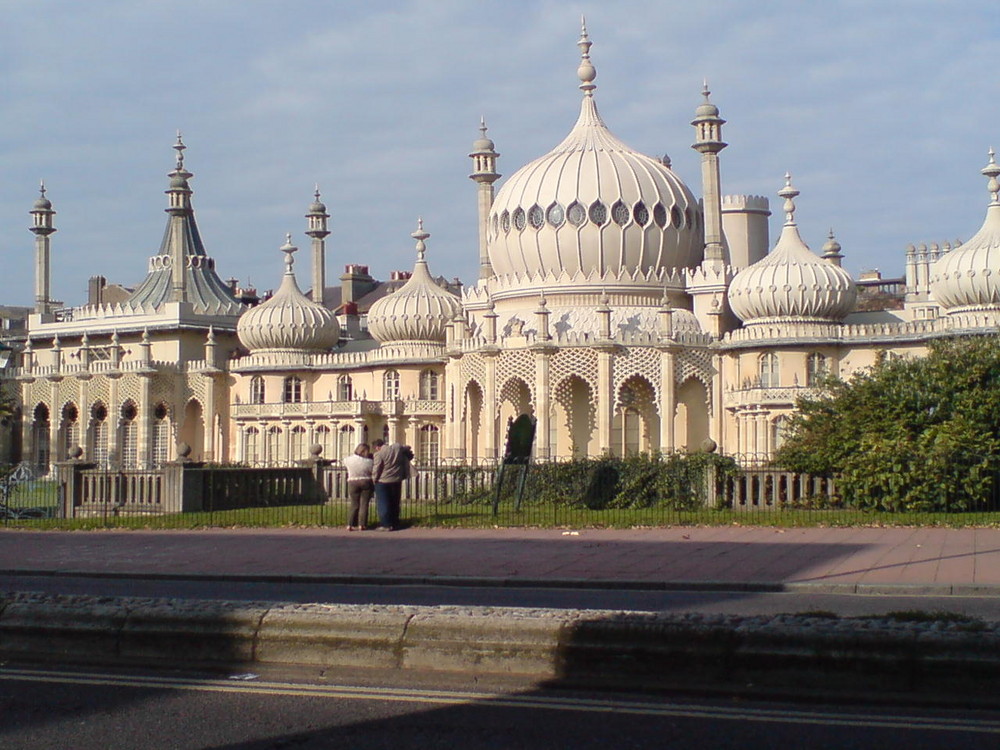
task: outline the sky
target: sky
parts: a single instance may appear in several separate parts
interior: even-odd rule
[[[306,252],[305,214],[317,183],[331,215],[327,252],[328,283],[335,283],[346,263],[366,263],[377,278],[413,266],[416,217],[423,216],[431,272],[474,283],[478,264],[476,196],[468,155],[483,115],[500,156],[498,170],[505,176],[559,144],[575,122],[581,97],[576,76],[580,15],[585,12],[597,73],[595,98],[608,128],[636,151],[671,157],[675,172],[700,196],[700,169],[690,124],[705,79],[726,123],[721,164],[724,194],[763,194],[772,200],[772,245],[781,224],[779,191],[787,170],[800,192],[796,217],[805,242],[818,253],[832,227],[852,273],[877,268],[886,276],[902,275],[906,245],[968,239],[981,225],[989,197],[981,170],[991,146],[1000,147],[1000,98],[995,67],[1000,11],[993,0],[936,1],[618,0],[611,2],[424,0],[370,2],[230,0],[0,0],[0,251],[4,273],[0,304],[31,305],[34,286],[34,247],[28,214],[43,179],[56,212],[52,254],[52,296],[71,306],[85,302],[88,277],[99,274],[130,287],[139,283],[161,242],[176,130],[183,132],[199,228],[220,274],[264,290],[279,285],[285,233]],[[310,286],[307,252],[299,254],[300,287]]]

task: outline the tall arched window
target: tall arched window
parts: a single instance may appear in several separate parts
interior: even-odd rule
[[[821,381],[828,371],[827,360],[823,354],[816,352],[807,355],[806,386],[816,386]]]
[[[251,378],[250,385],[250,403],[255,404],[261,404],[265,402],[265,386],[263,377],[259,375],[256,375]]]
[[[289,461],[303,460],[307,458],[307,453],[306,438],[307,432],[305,427],[301,426],[297,426],[291,429],[290,442],[290,450]]]
[[[260,431],[255,427],[248,427],[243,434],[243,458],[244,462],[251,466],[257,465],[260,461]]]
[[[266,463],[273,466],[280,465],[282,458],[281,444],[282,436],[282,431],[280,427],[276,426],[272,426],[266,431],[265,458]]]
[[[48,407],[40,402],[34,409],[32,426],[33,460],[34,469],[38,475],[44,475],[48,473],[50,460],[50,415]]]
[[[439,400],[439,380],[438,373],[430,369],[426,369],[420,372],[419,389],[419,398],[423,400]]]
[[[787,434],[790,424],[790,420],[786,415],[781,415],[773,420],[771,426],[771,447],[773,451],[781,448],[787,438]]]
[[[163,403],[159,403],[154,410],[154,419],[151,432],[151,448],[150,452],[153,468],[162,466],[169,459],[169,434],[168,411],[167,406]]]
[[[417,459],[420,464],[424,465],[436,463],[440,456],[440,435],[439,428],[434,425],[426,425],[421,427],[418,433]]]
[[[298,377],[293,375],[285,378],[283,392],[283,403],[298,403],[302,402],[302,380]]]
[[[70,454],[71,449],[80,444],[80,436],[79,413],[76,405],[70,402],[64,405],[61,415],[60,438],[60,459],[65,460]]]
[[[351,376],[346,374],[343,374],[338,377],[337,386],[337,400],[342,401],[349,401],[353,400],[353,384]]]
[[[121,408],[119,427],[119,448],[122,468],[129,469],[138,468],[137,441],[137,418],[138,414],[136,406],[132,401],[126,401]]]
[[[314,442],[322,447],[320,457],[326,459],[334,459],[340,457],[333,455],[332,446],[331,432],[330,428],[324,425],[321,425],[315,428],[314,438]]]
[[[90,432],[91,459],[100,466],[108,466],[108,427],[107,422],[108,412],[103,402],[96,402],[91,409]]]
[[[350,425],[345,425],[340,428],[338,435],[338,443],[337,458],[341,460],[345,457],[351,455],[354,451],[357,445],[356,432],[354,426]]]
[[[384,377],[383,400],[394,400],[400,398],[400,377],[398,371],[394,370],[390,370],[385,373]]]
[[[779,384],[779,367],[778,358],[775,353],[766,353],[759,356],[759,375],[760,387],[765,388],[777,387]]]

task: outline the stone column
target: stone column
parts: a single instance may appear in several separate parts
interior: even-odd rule
[[[485,371],[485,381],[483,385],[484,397],[482,421],[484,438],[483,445],[483,457],[489,459],[498,457],[497,412],[497,396],[496,373],[498,350],[483,352]]]
[[[535,386],[536,448],[535,455],[540,458],[550,458],[552,448],[550,441],[550,424],[551,420],[550,409],[549,376],[550,352],[547,348],[535,350]]]
[[[613,392],[613,347],[601,347],[598,352],[598,376],[597,421],[599,444],[601,453],[611,453],[611,442],[613,415],[615,396]]]

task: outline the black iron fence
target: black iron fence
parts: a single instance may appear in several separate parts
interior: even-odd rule
[[[505,481],[499,497],[496,492],[497,463],[446,461],[415,467],[402,489],[403,525],[466,526],[627,527],[693,524],[802,525],[860,525],[872,523],[982,525],[1000,523],[1000,461],[979,459],[967,467],[952,466],[942,479],[940,501],[900,510],[885,500],[884,482],[867,489],[855,479],[846,498],[839,479],[795,473],[740,457],[708,454],[585,459],[573,458],[534,462],[527,468],[522,490],[520,481]],[[76,462],[61,463],[48,476],[38,477],[24,464],[0,473],[0,517],[6,525],[76,528],[110,526],[156,527],[322,525],[347,525],[348,511],[346,470],[334,462],[315,461],[297,467],[275,468],[179,463],[149,470],[118,470]],[[369,522],[377,521],[373,499]]]

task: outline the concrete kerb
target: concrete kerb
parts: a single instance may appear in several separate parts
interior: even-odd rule
[[[518,675],[566,684],[643,687],[706,687],[754,684],[809,689],[874,689],[941,692],[995,701],[1000,680],[1000,625],[975,622],[890,622],[802,616],[739,617],[716,615],[671,615],[591,610],[561,610],[479,607],[424,607],[385,605],[311,605],[22,594],[7,594],[0,599],[0,650],[6,657],[72,663],[131,665],[165,664],[191,666],[304,665]]]

